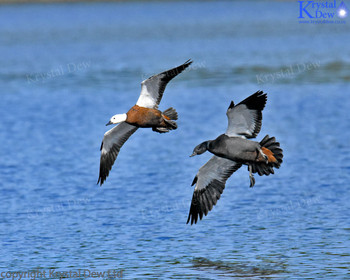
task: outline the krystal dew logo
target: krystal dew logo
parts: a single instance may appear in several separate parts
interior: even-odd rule
[[[303,19],[298,21],[300,23],[345,23],[344,17],[345,19],[348,15],[349,11],[343,0],[338,6],[336,0],[332,1],[319,2],[315,1],[299,1],[299,14],[298,19]]]

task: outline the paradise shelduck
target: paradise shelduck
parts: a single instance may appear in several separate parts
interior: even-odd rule
[[[105,133],[100,149],[101,151],[99,178],[97,184],[102,185],[108,176],[122,146],[128,139],[139,127],[146,128],[152,128],[152,130],[160,133],[164,133],[177,128],[177,125],[175,121],[178,117],[176,110],[172,108],[170,108],[162,112],[157,109],[163,95],[167,83],[184,70],[193,62],[189,60],[179,66],[151,77],[145,80],[141,84],[141,92],[136,104],[127,113],[121,114],[117,114],[111,117],[110,121],[105,125],[116,124],[120,124]]]
[[[259,142],[248,140],[250,138],[255,138],[261,130],[262,120],[262,111],[265,106],[268,96],[261,91],[258,91],[235,106],[232,100],[227,112],[228,122],[228,127],[225,133],[213,140],[203,142],[194,148],[192,156],[202,154],[207,150],[215,155],[209,161],[200,168],[193,181],[192,186],[196,183],[192,199],[187,224],[191,219],[191,224],[197,223],[198,217],[202,220],[203,214],[207,215],[219,199],[225,187],[225,183],[230,176],[244,164],[248,166],[250,181],[250,187],[253,187],[255,183],[253,173],[258,173],[260,176],[265,175],[274,174],[274,168],[279,168],[282,162],[283,152],[275,138],[267,135]]]

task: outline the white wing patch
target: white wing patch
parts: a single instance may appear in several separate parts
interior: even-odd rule
[[[156,79],[156,77],[153,77],[142,82],[141,85],[141,92],[138,100],[137,101],[136,105],[143,107],[150,108],[157,108],[158,103],[157,105],[158,90],[157,83],[160,83],[159,79]]]

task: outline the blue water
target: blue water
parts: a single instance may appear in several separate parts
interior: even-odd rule
[[[350,275],[350,144],[350,35],[350,18],[346,24],[299,24],[297,2],[156,2],[7,5],[0,6],[0,258],[0,272],[54,271],[59,272],[104,272],[115,269],[125,279],[348,279]],[[231,100],[238,102],[258,90],[268,91],[268,101],[263,114],[263,125],[258,141],[266,134],[276,136],[284,151],[284,162],[273,176],[256,177],[256,186],[250,190],[247,168],[237,171],[228,181],[224,192],[217,205],[202,221],[192,226],[186,224],[193,189],[190,185],[198,169],[210,158],[210,154],[189,158],[193,148],[202,141],[214,138],[225,131],[227,124],[225,112]],[[101,140],[106,129],[104,125],[113,114],[126,112],[137,101],[141,81],[151,75],[181,64],[189,58],[194,60],[193,66],[168,84],[160,108],[175,107],[179,113],[178,130],[161,135],[142,128],[131,137],[122,149],[109,177],[102,187],[97,186]]]

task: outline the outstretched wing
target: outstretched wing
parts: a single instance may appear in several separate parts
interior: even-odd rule
[[[101,149],[100,167],[99,178],[97,184],[102,185],[108,176],[111,169],[118,155],[120,149],[123,145],[128,139],[138,128],[125,122],[121,123],[105,133],[101,146],[100,151]]]
[[[153,76],[145,80],[141,84],[141,92],[138,100],[136,105],[143,107],[150,108],[157,108],[160,102],[164,92],[165,88],[169,81],[179,74],[191,64],[192,62],[190,59],[183,64],[177,67],[161,73]]]
[[[197,223],[198,217],[202,219],[204,213],[205,217],[208,213],[218,201],[225,187],[225,184],[227,180],[232,174],[234,172],[240,168],[242,164],[228,159],[215,156],[213,156],[207,163],[200,168],[196,176],[193,181],[192,185],[196,184],[195,189],[193,195],[188,218],[187,223],[191,220],[191,226],[193,223]]]
[[[255,138],[261,130],[262,120],[262,110],[264,109],[267,99],[267,94],[262,91],[258,91],[235,106],[232,100],[227,112],[228,122],[228,127],[225,134],[230,137],[239,136],[243,136],[247,138]]]

